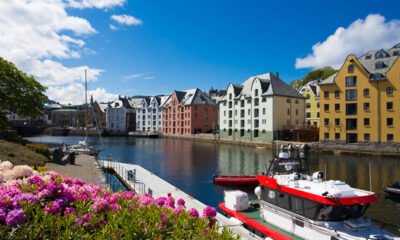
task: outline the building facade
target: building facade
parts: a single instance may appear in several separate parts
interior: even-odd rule
[[[305,120],[305,98],[295,90],[279,79],[279,77],[271,73],[267,73],[260,75],[251,77],[239,85],[233,84],[229,84],[226,96],[219,103],[219,118],[220,134],[221,138],[236,141],[251,141],[258,142],[271,141],[278,138],[279,132],[286,129],[291,129],[304,126]]]
[[[133,130],[135,126],[132,126],[132,122],[135,123],[135,110],[129,105],[128,99],[119,97],[121,98],[112,102],[108,104],[108,106],[105,111],[106,111],[106,129],[109,134],[122,135],[127,134],[129,130]]]
[[[140,104],[136,108],[136,132],[155,132],[162,133],[162,110],[161,106],[168,97],[166,96],[155,96],[153,97],[146,97],[142,99]]]
[[[166,100],[162,106],[163,134],[172,135],[187,135],[212,132],[217,126],[218,112],[218,106],[212,99],[200,90],[196,88],[185,91],[174,91]]]
[[[400,61],[398,56],[400,55],[400,43],[390,49],[383,49],[376,51],[370,51],[358,58],[354,55],[349,55],[345,60],[339,72],[320,83],[320,104],[321,108],[320,121],[320,140],[348,143],[367,142],[383,143],[386,142],[400,142]]]
[[[299,89],[299,93],[303,95],[306,98],[305,103],[305,117],[306,125],[309,127],[319,127],[320,117],[320,107],[319,94],[320,90],[318,85],[319,81],[320,80],[316,80],[310,82],[303,86]]]

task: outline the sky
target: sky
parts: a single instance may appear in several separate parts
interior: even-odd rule
[[[169,0],[0,0],[0,57],[12,62],[21,70],[33,76],[47,88],[46,93],[50,99],[63,103],[77,104],[84,102],[84,69],[88,70],[88,91],[98,102],[110,101],[120,96],[171,94],[175,90],[195,88],[206,90],[211,88],[226,89],[229,83],[241,83],[251,76],[269,72],[279,72],[280,77],[286,82],[303,77],[310,70],[326,66],[339,67],[348,54],[362,55],[365,51],[391,47],[400,41],[400,1],[365,0],[361,1],[335,0],[327,1],[307,0],[299,1],[284,0],[278,1],[256,0],[205,0],[201,1]]]

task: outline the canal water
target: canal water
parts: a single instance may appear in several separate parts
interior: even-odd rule
[[[100,156],[105,157],[111,153],[113,160],[128,163],[132,163],[140,165],[208,205],[217,206],[219,202],[223,201],[223,191],[229,188],[212,185],[212,178],[213,174],[249,175],[264,172],[266,164],[276,155],[270,150],[261,150],[250,147],[189,141],[173,139],[156,139],[125,137],[108,137],[103,138],[105,149]],[[391,183],[400,178],[400,158],[386,158],[371,156],[335,155],[327,154],[309,153],[306,157],[308,161],[310,172],[327,170],[327,179],[335,179],[344,181],[354,187],[368,190],[370,188],[369,163],[371,163],[372,179],[372,190],[378,194],[379,198],[378,202],[371,205],[366,214],[373,219],[396,226],[390,230],[400,228],[400,199],[392,199],[382,191],[384,186]],[[83,137],[65,137],[41,136],[28,139],[38,142],[76,144]],[[99,138],[88,138],[88,142],[94,145],[100,145]],[[242,189],[249,192],[253,189]]]

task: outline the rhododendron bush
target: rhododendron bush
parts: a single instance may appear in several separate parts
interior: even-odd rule
[[[59,173],[49,172],[40,174],[32,172],[32,176],[23,179],[9,180],[0,184],[0,235],[2,239],[228,239],[237,238],[228,230],[215,223],[216,210],[211,207],[205,208],[201,214],[194,208],[186,209],[184,200],[179,198],[176,202],[172,197],[162,197],[155,199],[148,195],[138,195],[128,191],[113,193],[92,184],[85,184],[82,180],[68,177],[62,177]],[[5,171],[11,171],[12,167],[4,163]],[[18,170],[25,173],[26,169]]]

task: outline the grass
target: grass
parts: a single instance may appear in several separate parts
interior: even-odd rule
[[[35,152],[22,145],[2,140],[0,140],[0,160],[3,161],[9,161],[16,165],[42,166],[44,166],[48,160],[47,159],[47,158],[42,155]]]

